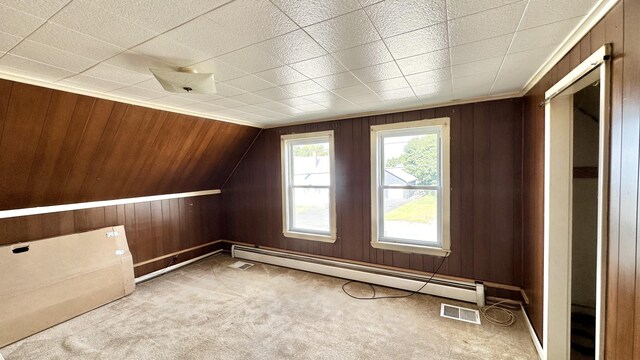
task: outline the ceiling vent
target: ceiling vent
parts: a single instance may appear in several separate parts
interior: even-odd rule
[[[161,69],[149,69],[160,83],[165,90],[170,92],[183,93],[214,94],[217,92],[213,73],[197,73],[196,71],[184,68],[180,68],[178,71]]]
[[[441,303],[441,316],[447,318],[476,324],[480,324],[480,320],[479,311],[452,305]]]

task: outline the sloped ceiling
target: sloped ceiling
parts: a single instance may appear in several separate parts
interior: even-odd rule
[[[260,130],[251,127],[157,110],[4,80],[0,80],[0,210],[89,201],[114,199],[220,188]]]
[[[599,1],[595,0],[315,0],[144,0],[134,1],[44,0],[32,1],[0,0],[0,72],[13,76],[22,76],[56,86],[188,113],[262,126],[271,126],[384,111],[388,112],[462,99],[514,93],[521,90],[527,81]],[[162,90],[149,71],[149,67],[168,68],[190,67],[201,72],[214,72],[219,92],[215,95],[172,95]]]

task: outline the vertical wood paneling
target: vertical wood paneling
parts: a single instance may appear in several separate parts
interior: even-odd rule
[[[130,105],[4,80],[0,80],[0,210],[181,192],[220,188],[259,130],[250,127]]]
[[[370,126],[374,125],[447,116],[452,120],[452,225],[452,253],[442,271],[449,275],[501,282],[518,286],[522,285],[520,220],[521,216],[520,181],[522,103],[519,98],[499,101],[457,106],[269,129],[263,131],[245,157],[223,190],[226,222],[224,238],[254,244],[423,271],[433,271],[440,261],[435,257],[375,249],[370,246]],[[282,237],[280,135],[331,129],[335,130],[336,154],[336,187],[338,238],[334,245]]]

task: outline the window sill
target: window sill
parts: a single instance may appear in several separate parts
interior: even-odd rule
[[[335,236],[306,233],[286,231],[282,233],[285,237],[299,239],[312,241],[316,241],[328,243],[335,243],[336,239]]]
[[[378,249],[390,250],[409,253],[428,255],[443,257],[448,255],[452,251],[441,248],[425,246],[421,246],[405,244],[400,244],[384,242],[376,241],[372,241],[371,246]]]

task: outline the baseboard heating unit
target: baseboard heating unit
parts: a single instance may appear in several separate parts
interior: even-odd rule
[[[377,267],[350,263],[303,255],[234,244],[231,250],[232,256],[235,258],[296,269],[336,277],[388,287],[410,291],[414,291],[418,289],[428,280],[428,276],[423,276],[405,272],[379,268]],[[419,293],[433,295],[477,304],[479,306],[485,306],[484,285],[478,282],[453,280],[436,276]]]

